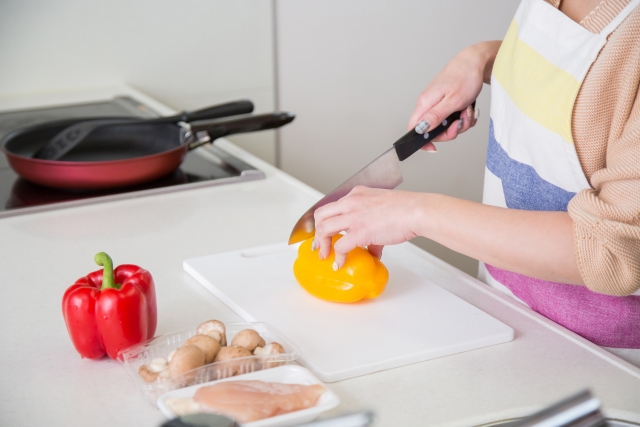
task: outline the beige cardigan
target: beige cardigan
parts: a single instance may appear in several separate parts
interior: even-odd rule
[[[640,78],[640,6],[633,11],[609,37],[608,41],[591,67],[578,94],[572,117],[572,131],[576,150],[583,170],[592,187],[578,193],[569,203],[568,212],[573,221],[574,239],[577,263],[586,287],[596,292],[620,296],[632,294],[640,288],[640,101],[638,97]],[[580,23],[591,32],[599,32],[628,4],[630,0],[605,0]],[[560,0],[547,0],[557,8]]]

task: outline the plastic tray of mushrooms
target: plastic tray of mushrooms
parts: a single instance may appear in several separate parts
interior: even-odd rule
[[[215,320],[209,320],[192,329],[161,335],[145,343],[134,346],[120,352],[120,358],[126,370],[142,393],[154,404],[159,396],[167,391],[279,366],[292,362],[299,356],[299,349],[271,326],[265,323],[225,323]]]

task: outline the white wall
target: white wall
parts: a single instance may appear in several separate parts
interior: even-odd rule
[[[251,98],[261,112],[279,108],[297,113],[296,122],[281,131],[277,148],[274,131],[235,137],[234,141],[272,163],[278,159],[282,169],[326,193],[393,143],[403,133],[418,94],[457,51],[479,40],[502,38],[518,3],[514,0],[452,1],[416,0],[112,0],[105,2],[76,0],[0,0],[0,97],[18,96],[22,93],[58,91],[125,82],[177,109],[191,109],[238,98]],[[488,124],[488,97],[486,89],[478,101],[483,114],[478,126],[454,143],[441,144],[439,155],[417,154],[404,163],[405,189],[439,192],[480,201]],[[424,239],[419,245],[474,275],[476,263]],[[277,91],[273,66],[278,65]],[[274,18],[277,42],[274,47]]]
[[[501,39],[518,5],[518,1],[492,0],[477,1],[393,0],[276,0],[278,88],[279,107],[299,114],[295,124],[280,131],[280,165],[285,171],[324,192],[328,192],[386,149],[406,131],[407,122],[419,94],[454,54],[466,46],[482,40]],[[443,193],[480,202],[488,128],[489,97],[486,87],[478,102],[482,115],[477,127],[460,138],[458,142],[439,144],[439,154],[418,153],[403,163],[404,189]],[[477,262],[424,239],[417,239],[420,246],[471,274],[477,272]]]
[[[256,105],[256,112],[274,110],[274,78],[272,1],[266,0],[113,0],[105,1],[63,0],[0,0],[0,97],[13,96],[23,93],[57,91],[122,82],[132,85],[176,109],[192,109],[239,98],[251,98]],[[271,131],[231,138],[273,164],[275,158],[275,133]]]

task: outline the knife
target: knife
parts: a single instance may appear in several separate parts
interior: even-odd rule
[[[398,163],[406,159],[446,130],[454,121],[459,119],[461,111],[451,113],[446,119],[430,132],[418,133],[415,128],[408,132],[394,143],[393,146],[354,175],[336,188],[307,210],[297,222],[292,231],[288,243],[290,245],[310,238],[315,235],[315,225],[314,214],[317,209],[327,204],[338,200],[345,196],[355,187],[359,185],[365,186],[370,188],[393,189],[404,181]],[[471,106],[475,109],[475,100]]]

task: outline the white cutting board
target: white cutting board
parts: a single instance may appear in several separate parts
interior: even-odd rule
[[[269,323],[300,347],[301,357],[297,360],[325,382],[333,382],[392,368],[510,341],[515,337],[513,329],[412,271],[421,271],[416,266],[424,265],[427,261],[403,245],[385,247],[383,261],[389,270],[390,278],[384,293],[377,298],[353,304],[332,303],[317,299],[304,291],[296,282],[292,270],[298,247],[283,243],[185,260],[183,266],[185,270],[248,322],[260,321]]]

